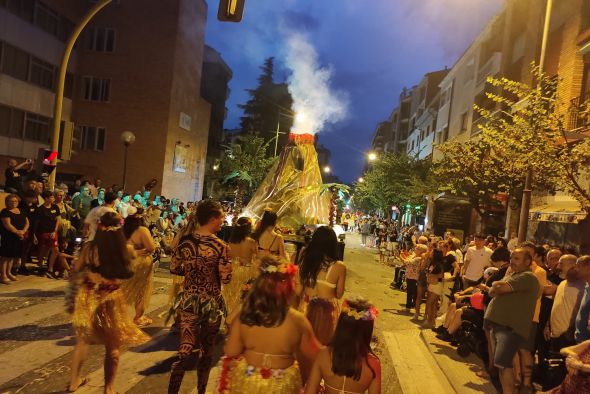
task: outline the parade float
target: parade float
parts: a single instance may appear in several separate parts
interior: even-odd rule
[[[300,134],[290,133],[289,142],[282,151],[279,158],[255,192],[245,210],[246,215],[259,219],[267,208],[278,214],[279,222],[279,227],[294,230],[306,225],[329,224],[331,196],[325,190],[315,148],[315,137],[311,134]]]

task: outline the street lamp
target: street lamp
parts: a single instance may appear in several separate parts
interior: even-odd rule
[[[368,160],[371,161],[375,161],[377,158],[377,154],[373,152],[372,152],[368,154]]]
[[[331,172],[331,168],[329,166],[325,166],[323,169],[323,172],[327,174],[329,174]]]
[[[358,180],[359,183],[363,183],[364,182],[364,178],[363,177],[359,177]]]
[[[124,131],[120,136],[120,138],[123,143],[125,147],[124,154],[123,179],[123,190],[126,190],[126,179],[127,163],[128,147],[134,143],[136,139],[136,137],[134,133],[130,131]]]

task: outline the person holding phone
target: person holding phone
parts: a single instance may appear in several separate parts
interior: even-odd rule
[[[5,171],[5,190],[10,193],[19,193],[22,189],[22,179],[27,173],[31,171],[32,167],[32,160],[28,159],[18,164],[15,159],[8,159],[8,167]]]

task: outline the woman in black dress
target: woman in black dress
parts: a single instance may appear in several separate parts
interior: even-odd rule
[[[9,194],[5,199],[6,208],[0,211],[0,217],[1,221],[0,230],[0,283],[9,284],[17,279],[11,272],[12,266],[19,266],[22,253],[23,241],[30,225],[27,218],[18,208],[20,198],[15,194]]]

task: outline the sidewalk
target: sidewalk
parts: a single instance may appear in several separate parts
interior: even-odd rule
[[[390,357],[400,386],[396,391],[383,385],[383,393],[415,393],[419,394],[444,393],[486,393],[493,394],[497,393],[495,387],[488,381],[477,376],[476,372],[483,368],[483,361],[473,354],[466,358],[461,358],[457,353],[456,349],[446,342],[438,340],[430,329],[426,330],[410,320],[413,315],[404,313],[406,293],[398,290],[393,290],[388,287],[393,274],[393,269],[379,262],[377,249],[360,247],[360,237],[356,234],[347,234],[347,248],[356,249],[351,255],[361,257],[366,263],[344,261],[351,271],[368,272],[366,266],[371,264],[371,271],[381,272],[381,277],[375,281],[369,280],[370,286],[365,291],[369,292],[368,296],[379,305],[380,312],[376,326],[382,333],[385,343],[381,344]]]

